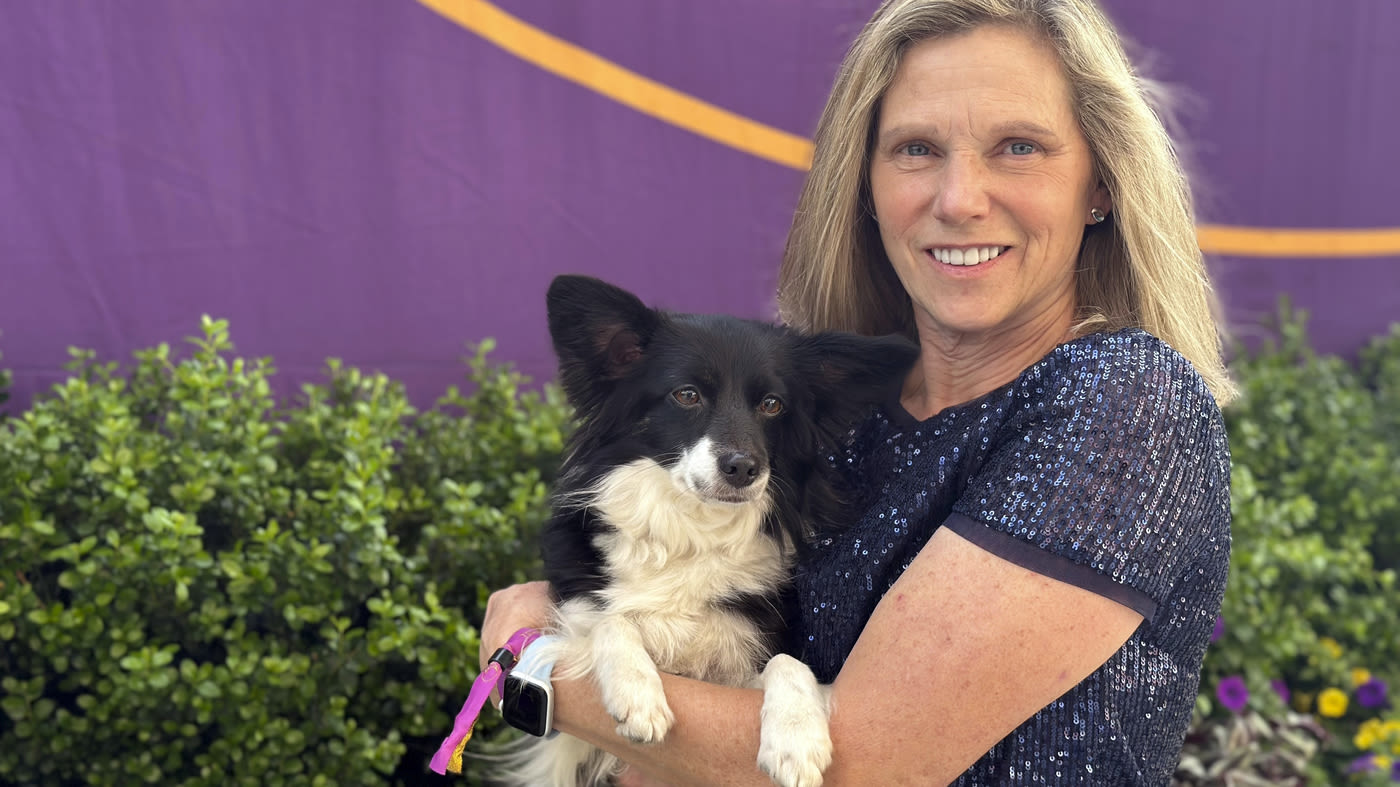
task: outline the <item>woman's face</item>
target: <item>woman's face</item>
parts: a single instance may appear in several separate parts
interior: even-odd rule
[[[1013,27],[984,26],[959,36],[922,41],[909,47],[881,104],[868,177],[885,251],[914,304],[921,335],[956,341],[1019,341],[1049,331],[1062,338],[1072,323],[1075,307],[1075,271],[1080,242],[1092,208],[1109,211],[1107,193],[1094,182],[1090,149],[1076,122],[1069,87],[1054,53],[1041,41]]]

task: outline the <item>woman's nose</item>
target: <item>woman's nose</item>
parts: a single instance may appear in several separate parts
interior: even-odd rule
[[[950,224],[958,224],[986,216],[989,210],[990,202],[988,194],[988,175],[985,164],[979,157],[973,154],[949,155],[945,160],[935,187],[937,191],[933,203],[934,213],[940,221]]]

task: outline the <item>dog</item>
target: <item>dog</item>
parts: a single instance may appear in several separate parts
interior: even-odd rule
[[[915,345],[901,337],[869,337],[833,332],[804,336],[779,326],[727,316],[656,311],[622,288],[589,277],[566,275],[555,278],[547,293],[548,326],[559,363],[559,381],[578,419],[555,485],[552,516],[541,533],[544,573],[556,597],[555,641],[535,647],[558,648],[556,675],[592,676],[619,735],[636,743],[661,742],[674,721],[659,678],[662,671],[726,685],[762,687],[764,696],[758,766],[784,787],[816,787],[831,757],[828,692],[802,663],[778,651],[785,631],[785,596],[796,552],[816,533],[838,526],[842,507],[834,467],[822,457],[870,406],[892,393],[918,354]],[[605,784],[622,768],[617,758],[567,735],[532,740],[515,758],[513,779],[517,784],[586,787]]]

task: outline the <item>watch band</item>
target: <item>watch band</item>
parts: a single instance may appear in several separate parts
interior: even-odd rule
[[[430,769],[437,774],[460,773],[462,766],[462,753],[472,734],[473,727],[492,690],[495,689],[519,658],[525,647],[542,635],[537,629],[523,628],[516,631],[501,648],[497,649],[474,682],[467,699],[456,717],[452,732],[442,743],[430,762]]]
[[[541,679],[548,679],[552,672],[556,657],[552,649],[544,647],[535,647],[520,657],[515,667]],[[536,638],[540,645],[557,642],[561,638],[556,635],[543,635]]]
[[[513,681],[527,680],[531,683],[549,685],[557,655],[557,648],[544,647],[561,639],[556,635],[545,635],[538,638],[533,647],[525,651],[503,683],[506,687]],[[552,691],[547,690],[547,700],[545,704],[550,706],[545,713],[546,728],[543,735],[547,739],[552,739],[560,733],[552,727]],[[507,715],[506,722],[523,731],[534,733]],[[509,691],[509,687],[502,690],[503,697]]]

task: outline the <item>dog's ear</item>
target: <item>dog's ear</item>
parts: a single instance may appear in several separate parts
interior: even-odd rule
[[[549,329],[566,391],[572,395],[571,386],[595,379],[615,380],[626,375],[642,357],[652,335],[661,322],[660,314],[644,305],[636,296],[618,287],[591,277],[561,274],[552,281],[546,297]]]
[[[831,415],[840,413],[837,417],[853,416],[866,406],[879,403],[901,387],[905,375],[919,355],[919,349],[914,343],[899,335],[872,337],[843,332],[825,332],[798,339],[796,350],[799,368],[814,388],[820,409]]]

